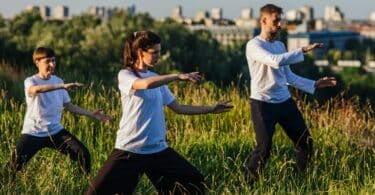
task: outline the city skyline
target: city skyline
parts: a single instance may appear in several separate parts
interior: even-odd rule
[[[209,11],[213,8],[217,8],[218,7],[223,9],[223,18],[233,19],[240,16],[241,9],[251,7],[254,11],[254,16],[257,17],[259,8],[267,3],[273,3],[283,8],[285,13],[289,10],[297,8],[304,5],[311,5],[314,9],[314,14],[316,18],[324,18],[324,6],[337,5],[344,14],[346,19],[368,19],[371,12],[375,12],[375,0],[357,0],[354,9],[352,1],[346,0],[323,0],[319,1],[305,0],[289,0],[269,1],[259,0],[255,1],[243,0],[234,0],[230,1],[220,0],[215,1],[211,0],[200,1],[196,0],[183,0],[179,1],[175,0],[160,0],[164,3],[156,3],[149,0],[140,0],[136,1],[126,0],[111,0],[103,1],[83,0],[79,1],[69,0],[62,1],[48,0],[36,0],[32,1],[22,0],[13,0],[5,6],[0,7],[0,14],[4,17],[8,18],[13,16],[24,10],[29,5],[46,5],[52,7],[59,5],[64,5],[69,7],[69,16],[77,15],[87,11],[90,6],[118,6],[118,7],[136,5],[136,12],[148,12],[152,17],[159,18],[167,17],[171,15],[172,9],[179,5],[182,5],[183,15],[187,17],[194,17],[197,12],[203,10]],[[0,0],[0,1],[4,5],[6,0]]]

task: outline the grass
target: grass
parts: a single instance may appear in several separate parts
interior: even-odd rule
[[[370,105],[359,106],[357,99],[345,100],[339,97],[332,99],[321,105],[306,102],[297,97],[297,103],[303,114],[314,140],[314,149],[313,160],[305,175],[299,175],[294,173],[293,169],[295,165],[293,144],[278,125],[273,139],[274,143],[270,159],[261,173],[259,181],[250,186],[246,184],[241,171],[248,156],[255,147],[255,137],[251,121],[248,100],[249,95],[248,91],[240,92],[234,88],[220,89],[208,83],[201,85],[193,85],[180,83],[171,85],[170,88],[182,103],[200,105],[215,104],[217,100],[224,100],[231,99],[235,108],[230,112],[218,115],[205,115],[191,116],[177,115],[166,109],[166,118],[168,131],[167,136],[169,145],[184,156],[204,174],[207,182],[207,193],[213,194],[374,194],[375,187],[375,121],[373,112]],[[71,162],[68,157],[49,149],[42,150],[31,160],[23,171],[17,174],[14,186],[7,183],[9,178],[1,178],[4,182],[0,189],[0,194],[83,194],[91,181],[113,148],[121,112],[121,106],[118,90],[114,88],[106,88],[100,85],[91,85],[84,88],[70,92],[73,103],[90,110],[101,108],[114,119],[110,123],[105,124],[83,117],[64,112],[62,123],[70,132],[78,137],[90,150],[92,157],[92,173],[87,177],[80,174],[76,163]],[[4,167],[20,136],[25,110],[25,103],[15,100],[3,88],[0,92],[0,165]],[[144,175],[136,190],[136,194],[156,194],[155,189]]]

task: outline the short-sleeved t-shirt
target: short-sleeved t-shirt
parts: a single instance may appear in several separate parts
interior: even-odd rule
[[[49,80],[45,80],[41,79],[38,75],[33,75],[33,76],[26,78],[24,82],[25,88],[25,93],[27,108],[25,116],[23,125],[22,134],[27,134],[39,137],[46,137],[57,133],[64,128],[61,123],[61,119],[63,104],[70,102],[70,97],[65,89],[60,89],[42,93],[39,93],[34,96],[29,96],[28,91],[31,86],[40,85],[59,84],[63,84],[63,80],[56,76],[52,75]]]
[[[135,80],[140,79],[131,71],[125,69],[120,71],[118,75],[119,83],[119,89],[121,94],[122,112],[122,116],[116,140],[115,148],[140,154],[152,154],[163,150],[168,147],[166,140],[166,130],[165,119],[163,110],[163,106],[170,104],[176,99],[166,85],[151,89],[138,90],[134,90],[132,86]],[[139,73],[142,78],[146,78],[158,75],[150,71],[143,73]]]

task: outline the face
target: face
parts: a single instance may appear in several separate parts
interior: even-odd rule
[[[48,58],[43,58],[37,61],[36,63],[39,70],[39,74],[40,74],[49,78],[53,73],[56,66],[56,64],[55,57],[46,57]]]
[[[160,58],[161,46],[160,44],[155,44],[150,48],[145,51],[143,50],[141,50],[141,58],[143,61],[143,63],[150,67],[152,67],[157,63]]]
[[[277,35],[281,28],[282,22],[281,18],[281,14],[277,13],[274,13],[270,14],[265,14],[262,19],[262,29],[269,33],[271,35]]]

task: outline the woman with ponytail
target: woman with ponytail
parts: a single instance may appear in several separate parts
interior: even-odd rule
[[[155,187],[159,194],[204,194],[205,189],[204,178],[198,170],[179,154],[167,145],[166,138],[166,128],[163,110],[163,106],[167,106],[176,113],[189,115],[227,112],[233,107],[226,102],[219,103],[213,106],[201,106],[181,105],[168,88],[166,84],[175,81],[187,81],[196,82],[202,78],[197,72],[182,74],[175,74],[159,75],[149,70],[156,65],[160,57],[161,41],[158,35],[149,31],[137,31],[126,37],[124,53],[125,66],[118,75],[123,114],[121,120],[114,149],[89,187],[87,194],[129,194],[133,193],[141,176],[145,173]]]

